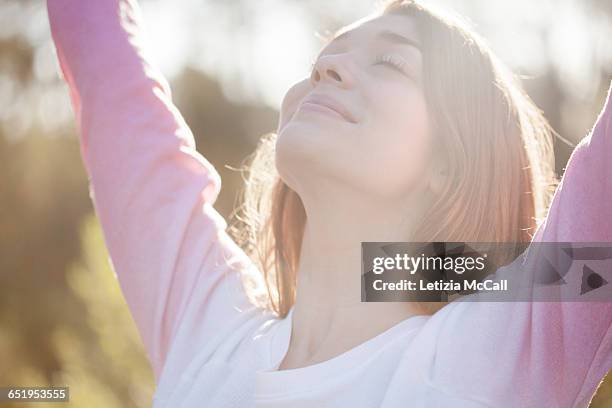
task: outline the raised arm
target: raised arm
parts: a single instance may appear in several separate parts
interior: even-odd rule
[[[612,83],[611,83],[604,106],[597,119],[594,127],[587,137],[581,140],[574,150],[566,167],[566,171],[556,192],[545,223],[541,226],[535,236],[533,241],[552,242],[612,242],[612,94]]]
[[[556,192],[547,217],[534,236],[534,242],[608,242],[612,247],[612,82],[609,87],[605,103],[591,132],[580,142],[571,155],[561,182]],[[575,400],[571,399],[573,406],[586,406],[601,379],[612,367],[612,297],[605,302],[591,302],[534,303],[533,318],[542,322],[543,329],[536,332],[542,355],[538,369],[545,376],[547,369],[555,370],[555,377],[566,382],[564,389],[559,385],[559,395],[566,393],[569,401],[576,391]],[[609,287],[602,287],[603,293],[611,293]]]
[[[71,97],[80,127],[81,153],[89,177],[91,197],[102,227],[113,267],[158,379],[169,351],[176,345],[177,334],[184,340],[173,354],[173,369],[180,370],[193,358],[194,350],[202,351],[207,344],[212,354],[217,338],[236,329],[249,314],[243,311],[252,308],[241,286],[237,270],[251,264],[226,233],[227,223],[212,207],[222,186],[220,177],[212,165],[196,151],[192,133],[172,102],[169,86],[158,70],[149,63],[139,8],[134,0],[47,0],[51,29],[63,75],[70,88]]]

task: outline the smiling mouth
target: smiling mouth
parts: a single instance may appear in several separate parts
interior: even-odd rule
[[[304,110],[326,114],[326,115],[347,121],[348,119],[343,116],[342,114],[331,108],[327,106],[321,104],[308,101],[304,101],[300,106],[299,110]]]
[[[349,112],[343,107],[333,100],[329,100],[325,97],[321,98],[322,97],[313,97],[305,100],[299,106],[298,110],[305,110],[323,114],[327,116],[342,120],[351,123],[358,123]]]

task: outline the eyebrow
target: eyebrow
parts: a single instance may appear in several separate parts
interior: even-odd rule
[[[388,30],[384,30],[376,33],[376,38],[384,40],[414,47],[421,51],[422,47],[420,43],[412,39],[399,34],[393,31]],[[339,35],[332,39],[332,41],[345,40],[349,38],[354,31],[350,30]]]

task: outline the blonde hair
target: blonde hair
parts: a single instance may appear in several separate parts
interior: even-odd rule
[[[443,189],[415,232],[413,241],[484,242],[529,242],[538,224],[545,216],[556,183],[552,145],[552,129],[541,112],[522,89],[519,79],[494,55],[485,41],[457,16],[449,15],[413,0],[392,0],[383,7],[382,14],[409,15],[414,21],[421,38],[423,58],[423,89],[438,145],[445,156],[449,176]],[[248,176],[242,195],[242,205],[237,208],[230,232],[258,267],[261,276],[247,277],[254,289],[250,294],[253,302],[274,312],[280,317],[285,317],[296,300],[296,276],[306,217],[304,207],[298,194],[279,178],[274,161],[275,134],[270,133],[262,137],[248,164]],[[430,305],[431,312],[444,305]]]

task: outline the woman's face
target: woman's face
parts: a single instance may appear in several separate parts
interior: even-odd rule
[[[400,198],[426,179],[432,143],[426,103],[422,89],[422,59],[416,27],[409,16],[385,15],[357,22],[347,28],[320,52],[309,78],[299,82],[289,89],[282,104],[276,149],[276,164],[280,175],[287,184],[301,195],[302,190],[324,181],[333,185],[346,185],[383,199]]]

